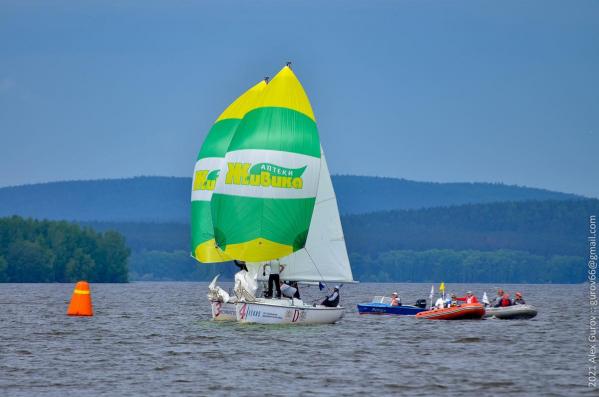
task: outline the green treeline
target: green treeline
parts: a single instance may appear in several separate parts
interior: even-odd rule
[[[433,249],[424,251],[403,250],[399,251],[390,251],[374,256],[355,254],[350,255],[354,277],[361,281],[432,282],[440,281],[466,283],[470,282],[527,283],[582,283],[586,278],[584,257],[557,255],[546,257],[522,251],[504,250],[489,251]]]
[[[8,218],[0,218],[0,282],[71,282],[82,280],[93,282],[128,282],[128,259],[130,252],[122,235],[114,231],[99,233],[89,228],[62,221],[40,221],[13,216]]]

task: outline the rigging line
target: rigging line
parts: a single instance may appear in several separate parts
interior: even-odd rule
[[[320,165],[318,169],[318,180],[315,199],[315,203],[314,206],[316,206],[316,197],[318,197],[318,192],[320,189],[320,178],[322,171],[324,152],[322,146],[322,144],[320,144]],[[322,281],[324,282],[324,279],[315,262],[312,258],[309,252],[305,246],[304,247],[304,248],[307,254],[319,275]]]
[[[329,201],[333,200],[337,197],[334,196],[326,199],[324,199],[322,200],[315,203],[315,204],[319,204]]]
[[[320,277],[323,282],[325,281],[315,262],[311,256],[309,252],[306,248],[304,248],[314,267],[318,273]]]

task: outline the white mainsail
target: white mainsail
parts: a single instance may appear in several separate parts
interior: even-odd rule
[[[347,282],[353,282],[353,278],[347,251],[336,198],[324,153],[321,147],[321,167],[315,205],[305,247],[298,251],[286,257],[280,259],[281,264],[286,266],[281,278],[285,280],[302,281]],[[265,262],[247,263],[249,272],[262,279],[262,267]]]

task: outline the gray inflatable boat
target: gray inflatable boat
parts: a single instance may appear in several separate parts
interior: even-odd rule
[[[485,307],[485,316],[483,316],[487,318],[508,319],[529,319],[535,317],[537,314],[537,309],[531,305],[526,304],[522,305],[515,305],[504,307]]]

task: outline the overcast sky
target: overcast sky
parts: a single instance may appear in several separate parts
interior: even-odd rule
[[[166,1],[38,2],[0,0],[0,186],[60,180],[110,178],[144,175],[190,176],[201,142],[216,117],[238,95],[265,76],[274,74],[290,59],[312,102],[329,166],[333,173],[387,176],[428,181],[485,181],[532,186],[599,197],[599,1],[321,1],[246,1],[188,2]]]

